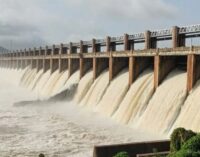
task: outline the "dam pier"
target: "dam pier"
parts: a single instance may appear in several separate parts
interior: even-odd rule
[[[95,80],[105,69],[109,69],[109,81],[113,80],[118,73],[124,68],[128,68],[129,72],[129,87],[134,82],[141,73],[148,67],[152,67],[154,72],[154,89],[156,89],[163,80],[176,66],[187,72],[187,93],[192,89],[196,82],[200,77],[200,46],[186,46],[186,39],[198,37],[200,36],[200,25],[194,25],[192,26],[179,27],[175,26],[169,29],[154,31],[148,31],[131,35],[125,34],[123,36],[115,37],[107,37],[104,39],[93,39],[89,41],[81,41],[76,43],[72,42],[68,44],[64,44],[35,48],[14,51],[12,52],[0,54],[0,67],[15,69],[23,69],[29,66],[33,69],[42,70],[45,72],[50,69],[51,73],[55,72],[58,68],[60,73],[61,72],[68,69],[68,77],[70,77],[73,73],[79,69],[80,73],[79,77],[82,78],[89,70],[93,69],[93,79]],[[171,43],[171,48],[158,48],[158,41],[164,41],[168,39]],[[142,50],[135,50],[134,48],[136,44],[142,44],[145,46]]]

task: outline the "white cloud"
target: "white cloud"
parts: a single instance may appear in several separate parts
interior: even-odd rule
[[[1,12],[0,17],[0,41],[1,45],[5,45],[8,47],[11,40],[12,40],[15,48],[21,48],[29,46],[36,46],[57,42],[66,42],[75,40],[86,39],[96,36],[104,36],[109,32],[113,33],[125,31],[126,26],[121,24],[121,21],[125,22],[128,24],[133,25],[134,21],[144,21],[144,19],[170,19],[176,15],[177,9],[163,0],[55,0],[0,0],[0,8]]]
[[[174,16],[177,12],[177,9],[173,6],[167,3],[163,0],[77,0],[73,3],[69,3],[69,0],[67,0],[66,3],[67,5],[71,5],[75,7],[85,7],[85,11],[90,11],[94,14],[98,16],[101,15],[105,15],[102,17],[106,18],[107,15],[107,18],[123,18],[127,19],[127,18],[131,19],[146,18],[153,18],[157,17],[164,18],[170,18]]]

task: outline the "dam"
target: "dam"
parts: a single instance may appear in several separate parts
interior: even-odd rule
[[[109,82],[123,69],[127,67],[129,72],[129,80],[128,78],[129,87],[134,82],[142,71],[149,66],[153,66],[154,76],[154,88],[156,89],[168,73],[176,66],[183,65],[187,73],[187,93],[191,90],[200,76],[198,72],[199,51],[200,47],[185,47],[185,42],[187,38],[198,37],[199,35],[199,25],[193,25],[195,26],[181,27],[176,26],[170,29],[155,31],[144,31],[146,32],[131,35],[125,34],[124,36],[116,37],[106,37],[106,39],[93,39],[90,41],[81,41],[77,43],[73,43],[56,45],[37,48],[13,51],[13,52],[2,54],[0,56],[0,61],[1,67],[23,69],[30,65],[32,69],[36,68],[38,72],[42,69],[45,72],[50,69],[51,74],[58,69],[60,72],[68,70],[68,78],[78,69],[80,70],[79,78],[81,79],[87,72],[88,70],[93,69],[93,78],[94,80],[99,76],[101,72],[107,68],[109,69]],[[161,48],[157,47],[157,42],[161,40],[171,40],[172,44],[172,48]],[[144,43],[144,50],[134,50],[134,45],[138,43]],[[116,49],[120,47],[124,47],[119,51]]]
[[[128,33],[118,37],[112,37],[108,36],[103,39],[93,39],[89,41],[72,42],[65,44],[55,45],[21,50],[0,54],[0,69],[5,72],[10,71],[4,76],[10,78],[13,74],[20,75],[18,83],[23,87],[37,93],[38,102],[47,102],[52,98],[65,98],[64,104],[73,103],[77,106],[99,114],[114,121],[121,126],[128,126],[128,128],[140,130],[152,134],[166,138],[168,138],[173,129],[181,126],[195,131],[199,131],[199,98],[200,58],[200,46],[186,45],[186,40],[193,38],[200,37],[200,25],[193,25],[180,27],[176,26],[168,29],[152,31],[149,30],[144,32],[130,35]],[[159,41],[170,41],[171,48],[159,48]],[[141,50],[136,49],[138,43],[144,46]]]

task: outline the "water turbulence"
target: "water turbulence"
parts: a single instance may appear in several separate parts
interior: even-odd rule
[[[85,96],[80,103],[81,106],[84,106],[90,108],[92,110],[94,109],[101,99],[106,90],[109,83],[109,72],[110,71],[106,70],[94,81],[89,90]]]
[[[43,93],[43,90],[45,85],[48,81],[51,75],[51,71],[49,70],[47,70],[41,77],[39,81],[36,85],[34,89],[34,91],[39,95],[37,96],[41,99],[45,99],[46,95],[46,93]]]
[[[93,80],[93,71],[91,71],[87,73],[80,81],[77,88],[74,99],[73,100],[76,104],[80,102],[87,92],[92,84]]]
[[[57,94],[58,94],[58,92],[64,85],[68,79],[68,70],[67,70],[63,72],[62,72],[60,77],[56,83],[52,91],[51,97],[52,96],[53,96]]]
[[[25,71],[11,70],[4,70],[0,69],[0,74],[5,77],[0,77],[0,93],[1,97],[0,102],[0,141],[1,145],[0,150],[2,156],[24,157],[25,156],[38,156],[38,154],[43,153],[47,156],[52,157],[58,156],[77,157],[92,157],[93,145],[106,144],[121,143],[145,140],[159,139],[153,135],[140,133],[139,131],[124,127],[115,123],[108,118],[99,116],[96,113],[88,112],[69,102],[61,102],[51,103],[43,101],[43,105],[35,103],[28,105],[25,103],[21,106],[15,106],[16,102],[19,102],[27,100],[37,100],[37,94],[26,89],[18,86],[19,81],[24,75]],[[66,87],[59,89],[67,94],[67,89],[75,88],[79,82],[79,75],[80,71],[76,71],[66,82],[62,81]],[[38,83],[45,86],[45,80],[50,80],[50,72],[48,71],[42,75]],[[90,78],[91,74],[89,71],[82,79]],[[61,77],[57,80],[60,81]],[[83,80],[84,84],[87,84]],[[88,88],[86,85],[84,88]]]
[[[30,66],[29,66],[23,70],[22,75],[20,78],[19,84],[20,86],[24,86],[24,84],[26,80],[29,75],[28,74],[31,70]],[[16,71],[17,71],[17,70],[16,69]]]
[[[195,86],[194,88],[189,95],[181,109],[180,115],[179,116],[172,129],[179,127],[183,127],[189,129],[199,132],[200,130],[199,122],[200,120],[200,110],[199,112],[200,104],[199,100],[200,92],[200,81],[198,81]]]
[[[32,78],[32,74],[33,76],[36,71],[35,70],[37,69],[33,69],[30,67],[28,67],[25,71],[21,79],[20,85],[22,85],[24,87],[28,87],[29,84]]]
[[[128,89],[128,78],[129,74],[127,69],[119,73],[117,77],[112,80],[112,81],[105,92],[101,100],[97,105],[97,106],[96,110],[104,115],[109,116],[110,116],[118,109],[119,105],[123,99]]]
[[[59,73],[59,70],[57,70],[52,74],[51,75],[48,80],[45,84],[41,92],[43,97],[45,98],[49,98],[51,96],[52,92],[53,89],[56,83],[60,77],[61,75],[61,73]]]
[[[135,121],[133,120],[140,116],[146,107],[148,102],[150,99],[152,95],[154,90],[153,83],[153,71],[150,69],[148,69],[143,72],[132,85],[121,103],[119,106],[118,110],[115,113],[112,118],[119,122],[123,124],[127,124],[131,118],[131,121]]]
[[[37,72],[35,76],[33,76],[33,80],[31,82],[28,86],[28,89],[33,90],[40,79],[43,73],[43,72],[42,68],[41,70]]]
[[[67,79],[66,83],[59,89],[58,89],[56,93],[58,94],[54,96],[56,97],[54,98],[59,99],[63,99],[63,98],[67,100],[72,100],[74,97],[74,95],[76,92],[79,81],[79,78],[80,70],[78,70],[71,75],[69,79]]]
[[[152,132],[156,132],[161,134],[163,133],[167,133],[172,126],[178,115],[180,111],[181,107],[185,100],[187,92],[186,91],[186,84],[187,76],[186,72],[185,72],[178,70],[174,70],[169,74],[163,82],[157,89],[155,93],[149,103],[146,109],[141,117],[136,124],[135,120],[131,125],[133,125],[132,126]]]

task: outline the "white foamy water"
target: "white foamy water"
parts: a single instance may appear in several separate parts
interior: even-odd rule
[[[87,112],[81,109],[76,105],[67,102],[59,103],[49,103],[37,104],[37,102],[25,104],[21,106],[13,106],[14,103],[21,101],[37,100],[37,95],[29,90],[19,87],[18,85],[22,72],[14,70],[7,70],[0,69],[1,76],[0,80],[0,151],[2,157],[12,156],[13,157],[19,157],[38,156],[39,153],[43,153],[49,157],[53,157],[57,156],[62,157],[92,157],[93,145],[105,144],[118,143],[157,139],[162,137],[155,136],[125,127],[115,123],[108,118],[104,118],[96,113]]]
[[[33,76],[33,79],[28,86],[28,89],[33,90],[34,89],[36,85],[39,81],[42,76],[43,72],[43,69],[40,70],[40,71],[35,74],[35,76]]]
[[[22,86],[24,86],[25,81],[29,75],[27,74],[31,71],[30,66],[29,66],[27,67],[23,70],[23,71],[22,75],[20,79],[19,85]],[[2,68],[2,70],[3,70],[3,69]]]
[[[78,104],[86,94],[92,84],[93,80],[93,71],[91,71],[86,74],[84,76],[80,81],[77,88],[74,99],[72,100],[77,104]]]
[[[136,122],[132,124],[133,127],[137,127],[138,128],[147,130],[151,132],[154,132],[162,134],[163,133],[168,133],[169,130],[172,126],[178,115],[186,97],[186,84],[187,76],[186,72],[181,71],[177,70],[173,70],[167,77],[163,82],[157,89],[155,93],[149,103],[145,111],[142,116],[136,124]]]
[[[35,68],[33,69],[32,69],[28,75],[30,76],[28,77],[27,78],[27,79],[24,85],[25,85],[26,89],[27,88],[31,85],[35,78],[37,74],[37,69]]]
[[[56,83],[52,91],[52,95],[50,96],[53,96],[57,94],[58,94],[58,92],[64,85],[68,79],[68,70],[67,70],[63,72],[62,72],[60,77]]]
[[[49,79],[51,75],[51,73],[49,69],[47,72],[46,70],[45,74],[44,72],[40,79],[38,83],[36,85],[34,89],[34,90],[37,94],[40,99],[43,99],[46,95],[46,93],[43,93],[44,86],[45,86]]]
[[[78,70],[72,74],[73,75],[69,77],[71,78],[69,78],[61,89],[57,91],[59,93],[66,90],[71,88],[73,86],[78,84],[79,82],[80,70]]]
[[[59,70],[56,70],[55,72],[51,74],[48,80],[45,84],[43,88],[40,93],[41,95],[42,93],[42,97],[47,99],[48,98],[52,95],[52,92],[54,87],[56,83],[59,79],[61,77],[62,73],[59,73]]]
[[[113,116],[112,118],[121,123],[126,124],[128,123],[131,118],[131,122],[132,124],[135,119],[135,118],[140,116],[146,107],[148,102],[150,99],[153,93],[154,88],[153,85],[153,74],[152,70],[147,70],[143,72],[132,85],[121,103],[119,108]]]
[[[105,71],[94,81],[86,95],[80,103],[80,106],[86,106],[91,109],[93,110],[99,102],[104,94],[106,90],[109,83],[109,71],[107,70]]]
[[[181,112],[177,119],[177,120],[172,129],[174,129],[178,127],[182,127],[193,130],[193,131],[200,132],[200,124],[199,126],[200,118],[200,112],[199,107],[200,109],[200,103],[199,99],[200,95],[200,81],[198,81],[195,86],[194,88],[189,95],[186,100],[184,104],[181,109]]]
[[[101,100],[97,105],[97,109],[96,110],[104,115],[109,116],[110,116],[118,109],[119,105],[123,99],[128,89],[128,80],[129,74],[127,70],[124,70],[118,74],[118,76],[112,80],[106,91]]]
[[[31,76],[33,73],[32,74],[33,69],[32,71],[31,67],[28,67],[25,71],[22,77],[21,76],[21,80],[20,85],[24,87],[27,87],[29,82],[31,78]]]

